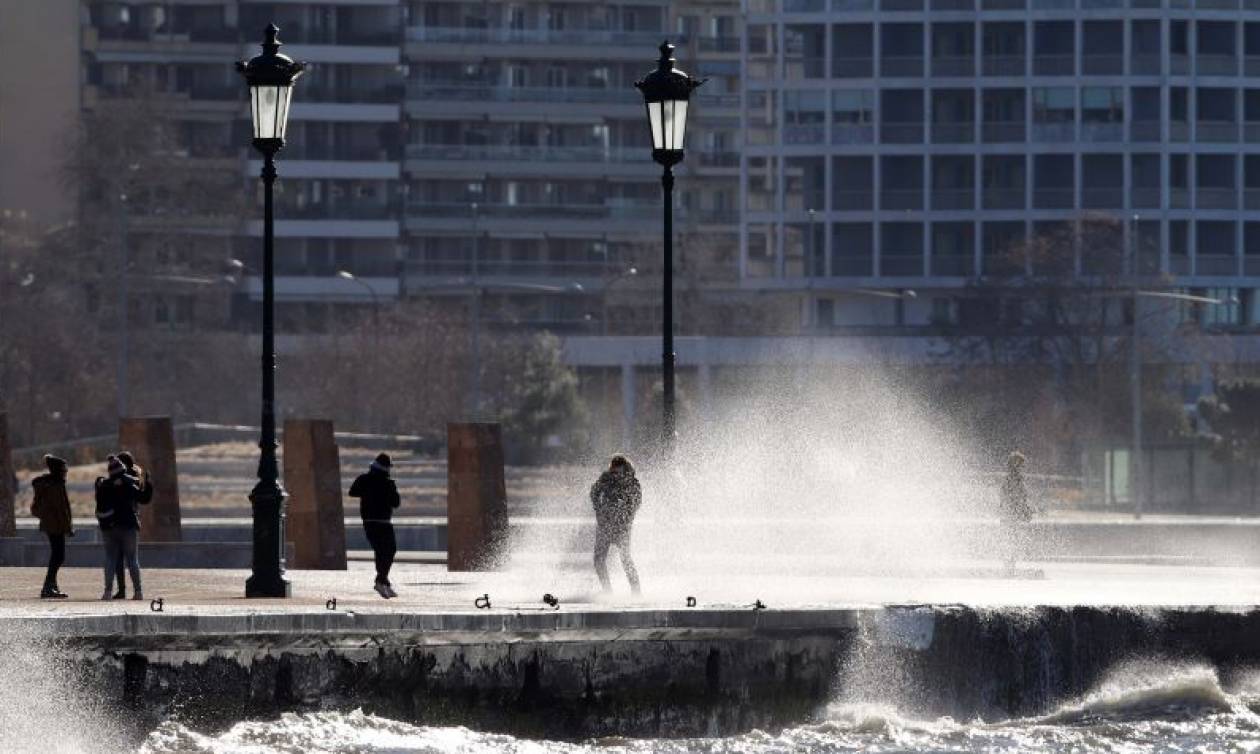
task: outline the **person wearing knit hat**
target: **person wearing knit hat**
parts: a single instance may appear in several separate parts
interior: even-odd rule
[[[349,496],[360,498],[360,511],[365,534],[373,550],[376,569],[375,590],[381,597],[388,599],[397,596],[389,580],[389,574],[397,550],[395,534],[391,520],[393,510],[400,506],[400,497],[394,480],[389,477],[392,466],[390,457],[384,453],[379,453],[370,465],[368,472],[356,478],[349,491]]]
[[[111,455],[107,460],[107,477],[98,478],[96,484],[96,516],[100,525],[105,549],[105,587],[101,600],[114,599],[113,583],[120,561],[124,563],[131,576],[134,600],[143,600],[137,550],[139,523],[137,507],[140,490],[138,480],[126,473],[126,464],[116,456]]]
[[[44,584],[40,595],[41,599],[64,599],[68,596],[61,592],[57,583],[58,573],[65,559],[65,537],[74,535],[72,515],[66,487],[67,461],[55,456],[45,454],[44,461],[49,472],[33,479],[34,497],[31,507],[31,514],[39,520],[39,526],[49,540],[50,554]]]
[[[139,490],[136,501],[138,505],[145,505],[151,502],[154,494],[154,489],[148,470],[137,464],[132,453],[126,450],[121,450],[116,455],[117,459],[122,462],[128,475],[136,479]],[[126,589],[125,585],[126,565],[123,558],[118,558],[116,565],[116,576],[118,588],[112,599],[126,599]]]

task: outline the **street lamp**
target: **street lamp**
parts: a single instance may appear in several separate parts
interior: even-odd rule
[[[683,161],[685,130],[689,101],[692,91],[703,83],[675,67],[674,46],[667,41],[661,44],[657,68],[635,84],[644,97],[652,141],[652,158],[663,167],[662,182],[664,197],[663,233],[664,239],[663,289],[663,352],[662,357],[663,379],[663,446],[666,452],[672,451],[675,434],[675,357],[673,343],[673,269],[672,222],[674,175],[673,166]]]
[[[273,157],[283,147],[293,85],[306,65],[279,53],[278,27],[271,23],[266,29],[261,55],[237,63],[237,69],[245,79],[249,89],[253,128],[253,145],[265,157],[261,175],[264,187],[263,325],[262,342],[262,396],[260,450],[258,481],[250,496],[253,513],[253,551],[252,574],[246,582],[246,598],[290,597],[290,584],[284,573],[284,505],[286,494],[280,484],[277,464],[274,396],[275,358],[274,335],[274,223],[273,188],[277,173]]]
[[[379,342],[379,299],[376,291],[369,283],[346,270],[340,270],[336,273],[339,278],[356,283],[366,289],[371,297],[373,308],[373,325],[375,333],[375,337]]]

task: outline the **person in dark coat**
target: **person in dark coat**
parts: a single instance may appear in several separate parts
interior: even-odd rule
[[[96,515],[101,527],[106,556],[105,569],[105,587],[101,600],[108,600],[114,597],[113,582],[120,559],[124,563],[131,576],[134,601],[143,599],[140,568],[138,561],[138,535],[140,527],[138,511],[140,492],[140,483],[136,478],[127,474],[125,464],[115,456],[110,456],[107,463],[108,477],[98,478],[96,485]]]
[[[641,590],[639,577],[630,552],[630,538],[633,521],[642,501],[641,487],[631,463],[625,456],[619,454],[612,457],[608,469],[602,473],[590,490],[590,497],[595,513],[597,526],[594,554],[594,566],[604,591],[611,591],[611,583],[607,572],[606,561],[611,545],[617,547],[629,582],[634,593],[638,594]]]
[[[389,580],[389,575],[397,550],[395,534],[391,520],[393,511],[400,507],[400,498],[395,482],[390,476],[392,464],[389,456],[382,452],[372,462],[368,472],[357,477],[349,490],[349,496],[360,498],[360,513],[365,533],[374,553],[376,572],[374,588],[379,595],[387,599],[398,596]]]
[[[137,504],[143,505],[151,503],[154,493],[154,489],[148,470],[139,466],[135,461],[134,457],[128,450],[118,452],[116,457],[123,463],[129,476],[137,480],[139,490],[136,500]],[[116,565],[116,576],[118,588],[112,599],[126,599],[125,575],[127,566],[123,559],[119,558]]]
[[[1001,487],[999,516],[1005,553],[1004,561],[1007,572],[1014,571],[1017,556],[1026,540],[1027,526],[1033,516],[1023,475],[1023,470],[1026,460],[1022,453],[1015,451],[1007,457],[1007,472]]]
[[[58,572],[65,559],[65,537],[74,537],[72,514],[66,487],[67,463],[63,459],[45,454],[44,459],[48,472],[33,479],[34,497],[31,507],[31,514],[39,520],[39,528],[47,536],[50,546],[50,555],[45,579],[40,595],[41,599],[64,599],[68,596],[61,592],[57,582]]]

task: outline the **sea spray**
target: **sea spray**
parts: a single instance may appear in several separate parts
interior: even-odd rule
[[[135,729],[123,724],[123,716],[112,701],[122,699],[122,689],[103,688],[97,680],[85,676],[83,668],[55,641],[39,635],[28,625],[14,621],[6,624],[0,648],[0,751],[9,754],[111,754],[133,750],[130,739]]]

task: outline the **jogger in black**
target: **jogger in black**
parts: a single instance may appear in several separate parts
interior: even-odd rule
[[[630,540],[633,521],[642,501],[641,487],[631,463],[625,456],[619,454],[612,457],[608,470],[604,471],[591,489],[590,498],[595,512],[597,525],[594,552],[594,566],[603,590],[610,591],[611,585],[606,566],[606,560],[611,547],[616,545],[632,591],[637,595],[641,590],[639,576],[630,552]]]
[[[349,496],[360,498],[360,511],[365,533],[374,553],[376,572],[374,590],[386,599],[398,596],[389,580],[389,575],[397,549],[395,534],[391,521],[393,510],[400,506],[400,498],[395,482],[390,478],[391,460],[387,454],[381,452],[372,463],[368,472],[356,478],[349,491]]]

